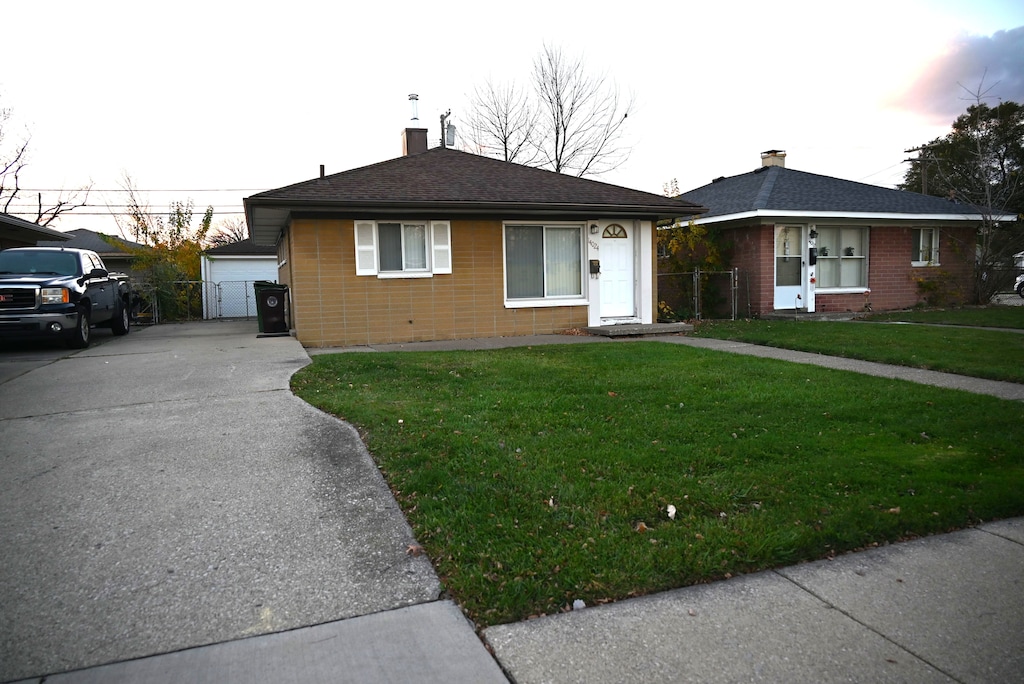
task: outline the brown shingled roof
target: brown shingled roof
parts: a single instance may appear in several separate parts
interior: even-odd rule
[[[532,215],[566,218],[628,217],[658,219],[700,214],[704,209],[698,205],[682,200],[506,162],[445,148],[435,148],[423,153],[399,158],[260,193],[244,200],[252,238],[259,243],[273,243],[290,215],[337,213],[366,216],[412,212],[501,216],[505,218]]]

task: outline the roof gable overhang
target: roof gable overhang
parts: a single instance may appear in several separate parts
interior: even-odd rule
[[[42,240],[49,240],[68,241],[73,237],[51,228],[33,223],[6,213],[0,213],[0,232],[5,238],[28,242],[34,242]]]

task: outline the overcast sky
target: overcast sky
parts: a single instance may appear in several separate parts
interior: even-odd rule
[[[1024,102],[1024,3],[1011,0],[863,0],[857,3],[796,2],[650,2],[606,3],[521,0],[515,3],[445,2],[192,2],[37,1],[3,3],[3,67],[0,71],[0,106],[12,109],[5,144],[30,134],[30,164],[22,176],[22,187],[48,190],[93,184],[92,208],[66,215],[55,228],[118,231],[105,208],[124,201],[113,190],[127,171],[157,210],[172,200],[193,199],[199,209],[213,203],[220,219],[240,210],[243,196],[316,177],[321,163],[332,174],[401,155],[401,130],[410,123],[409,93],[418,93],[420,121],[437,145],[440,113],[450,108],[457,127],[472,88],[490,80],[527,83],[533,60],[546,41],[584,59],[593,73],[604,73],[638,101],[627,130],[634,147],[628,163],[599,180],[657,193],[674,177],[683,191],[758,167],[761,150],[786,149],[787,167],[890,187],[903,179],[905,150],[945,134],[954,118],[971,104],[969,91],[983,88],[991,105],[1000,99]]]

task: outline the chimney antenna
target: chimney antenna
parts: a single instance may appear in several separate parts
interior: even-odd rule
[[[446,113],[440,116],[441,132],[441,148],[447,147],[446,141],[448,140],[449,134],[449,128],[451,128],[450,136],[452,139],[450,144],[454,145],[454,127],[446,123],[451,114],[450,108]]]
[[[412,93],[414,94],[409,94],[408,98],[411,104],[412,114],[411,120],[415,121],[418,120],[418,94]]]

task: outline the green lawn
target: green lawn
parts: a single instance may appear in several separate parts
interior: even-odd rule
[[[899,321],[946,325],[977,326],[1001,328],[1024,329],[1024,306],[992,306],[988,307],[967,307],[961,308],[878,313],[866,317],[871,321]]]
[[[559,611],[579,597],[589,605],[831,555],[881,542],[959,528],[983,520],[1024,514],[1024,404],[821,368],[653,342],[634,342],[458,352],[414,352],[322,355],[292,378],[296,395],[357,425],[448,591],[480,626]]]
[[[982,330],[948,326],[902,325],[895,323],[810,321],[806,320],[740,320],[736,321],[711,321],[702,323],[694,335],[741,341],[757,344],[935,370],[989,379],[1024,382],[1024,334],[1010,331]]]

